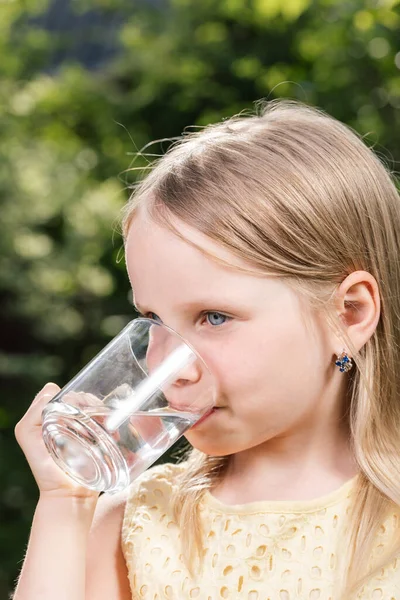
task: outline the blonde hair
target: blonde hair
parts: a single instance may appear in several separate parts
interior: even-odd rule
[[[173,224],[174,217],[195,228],[249,264],[249,271],[260,271],[284,278],[323,312],[357,365],[348,375],[348,417],[352,447],[360,472],[353,494],[343,540],[342,572],[337,575],[339,596],[347,599],[394,559],[400,550],[400,532],[395,528],[392,545],[380,558],[370,562],[375,537],[389,512],[400,505],[400,327],[400,205],[398,193],[388,170],[355,132],[322,111],[293,101],[258,103],[256,114],[236,116],[194,132],[186,133],[155,163],[150,172],[137,186],[123,213],[124,236],[139,205],[144,204],[153,219],[182,237]],[[212,488],[223,476],[230,458],[209,456],[192,448],[174,500],[175,517],[181,526],[183,555],[193,576],[196,560],[203,564],[202,535],[198,506],[206,489]],[[381,297],[381,316],[374,334],[358,353],[352,345],[335,311],[333,302],[336,288],[345,277],[355,270],[366,270],[377,279]]]

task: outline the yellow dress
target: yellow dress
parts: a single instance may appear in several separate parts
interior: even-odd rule
[[[346,512],[356,476],[334,492],[316,499],[303,501],[261,501],[240,505],[225,505],[207,491],[199,506],[205,533],[205,559],[203,571],[199,580],[192,580],[182,559],[179,528],[174,521],[169,500],[179,474],[186,464],[176,465],[168,463],[151,468],[131,484],[125,510],[122,531],[122,547],[127,565],[133,600],[176,600],[196,598],[202,600],[240,599],[247,600],[335,600],[332,590],[337,557],[341,549],[338,531]],[[364,587],[357,597],[361,600],[400,600],[400,557]],[[385,545],[394,529],[400,526],[399,513],[393,513],[384,523],[376,543],[377,551]]]

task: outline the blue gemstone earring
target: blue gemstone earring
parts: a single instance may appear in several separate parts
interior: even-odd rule
[[[337,355],[337,360],[335,361],[335,365],[339,367],[340,372],[346,372],[350,371],[353,366],[352,360],[351,359],[345,351],[344,351],[339,355]]]

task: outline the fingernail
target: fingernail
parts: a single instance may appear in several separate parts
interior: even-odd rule
[[[58,385],[57,384],[52,382],[47,382],[49,383],[46,383],[44,387],[43,387],[41,391],[48,389],[52,389],[56,388],[57,390],[60,389]]]

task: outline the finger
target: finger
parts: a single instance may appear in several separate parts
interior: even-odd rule
[[[43,401],[42,400],[43,396],[52,398],[53,397],[60,391],[60,387],[56,384],[51,382],[49,382],[41,389],[35,397],[31,405],[32,406]]]
[[[99,398],[92,394],[87,392],[79,392],[71,391],[63,396],[62,401],[73,406],[75,406],[83,410],[87,407],[91,407],[102,406],[103,402]]]
[[[28,410],[25,414],[22,420],[24,425],[31,426],[40,426],[42,422],[42,412],[44,408],[55,396],[61,389],[55,384],[51,383],[45,386],[37,395]]]
[[[29,432],[33,428],[41,425],[41,416],[44,405],[46,404],[56,395],[60,388],[55,383],[48,383],[39,391],[26,412],[16,425],[14,431],[15,436],[20,446],[27,432]]]

